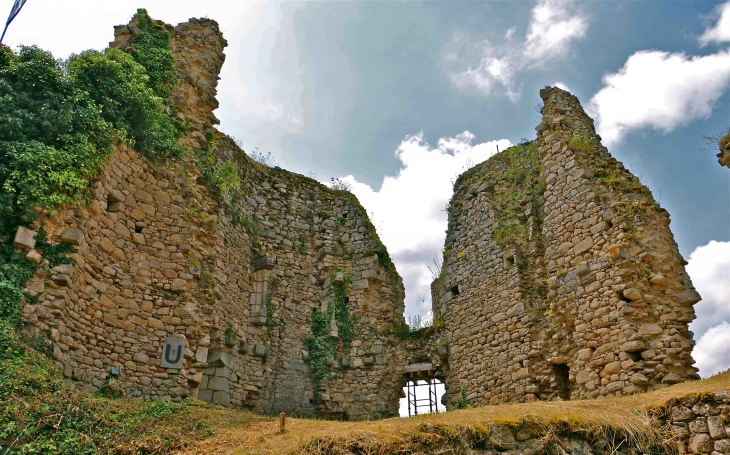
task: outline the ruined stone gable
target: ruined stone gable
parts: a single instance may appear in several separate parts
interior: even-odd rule
[[[669,228],[669,214],[658,205],[647,188],[608,153],[576,97],[560,89],[548,87],[539,93],[544,102],[537,139],[504,151],[460,176],[450,205],[443,274],[432,285],[434,313],[444,321],[448,346],[447,401],[453,407],[463,390],[471,404],[556,398],[590,398],[634,393],[698,377],[690,354],[694,341],[687,325],[695,318],[692,306],[701,298],[693,288]]]
[[[39,297],[36,303],[24,306],[23,317],[36,333],[48,333],[53,345],[55,361],[78,387],[93,391],[107,379],[111,368],[120,367],[119,384],[127,397],[143,399],[196,397],[202,400],[259,412],[360,419],[397,416],[403,366],[398,359],[391,329],[403,324],[403,285],[363,208],[350,193],[332,190],[309,178],[254,162],[229,138],[213,129],[216,87],[226,44],[214,20],[193,19],[176,27],[168,26],[179,80],[171,95],[179,117],[191,126],[183,141],[192,151],[181,159],[154,163],[130,148],[119,144],[95,183],[92,203],[70,207],[42,221],[52,241],[76,244],[75,265],[58,266],[48,275],[38,274],[27,289]],[[336,353],[327,360],[324,378],[314,379],[305,341],[312,336],[314,311],[326,312],[337,285],[344,289],[344,305],[353,319],[351,343],[344,343],[336,319],[332,321],[328,339],[336,340]],[[229,159],[237,169],[241,184],[218,195],[207,187],[196,150],[205,148],[218,166]],[[182,339],[182,367],[162,367],[163,349],[167,338]],[[116,27],[111,47],[128,50],[132,38],[140,33],[135,16],[129,25]]]

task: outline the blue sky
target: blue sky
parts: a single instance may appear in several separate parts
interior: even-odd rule
[[[703,138],[730,126],[730,1],[423,1],[259,2],[168,0],[98,2],[78,0],[73,8],[55,0],[30,0],[5,36],[6,45],[37,44],[61,58],[88,48],[102,49],[113,37],[112,25],[126,23],[138,7],[146,7],[152,16],[174,24],[194,16],[216,18],[229,42],[219,88],[221,130],[241,140],[245,149],[272,152],[283,168],[304,174],[315,172],[319,180],[344,177],[371,214],[407,286],[407,315],[427,312],[430,306],[428,266],[442,248],[452,179],[470,165],[523,138],[534,138],[540,87],[559,83],[577,95],[595,122],[611,153],[642,179],[672,216],[672,229],[691,276],[704,300],[695,306],[699,318],[691,327],[698,343],[694,355],[704,376],[730,365],[730,170],[720,167]],[[13,0],[0,0],[0,12],[9,11]]]

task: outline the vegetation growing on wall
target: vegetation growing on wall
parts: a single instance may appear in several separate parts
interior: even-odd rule
[[[57,61],[51,54],[36,47],[20,47],[17,53],[0,44],[0,318],[14,318],[25,295],[22,291],[38,266],[12,250],[12,239],[19,226],[29,226],[43,210],[52,212],[64,204],[72,203],[89,196],[89,183],[95,179],[116,141],[126,142],[153,158],[178,156],[182,150],[179,141],[182,128],[173,121],[167,99],[174,82],[174,58],[169,48],[169,34],[162,33],[144,13],[139,21],[144,33],[134,41],[132,57],[119,50],[89,51],[73,56],[66,62]],[[67,260],[43,239],[37,239],[44,255],[54,254],[58,260]]]
[[[622,195],[629,195],[631,200],[621,200],[614,206],[623,211],[625,215],[634,216],[638,208],[637,204],[653,206],[660,210],[663,210],[655,200],[650,190],[641,183],[639,178],[629,173],[619,161],[606,159],[600,152],[600,136],[590,134],[586,131],[579,130],[567,139],[569,146],[578,151],[583,152],[585,158],[590,166],[594,171],[594,177],[612,192]]]
[[[195,157],[199,168],[203,174],[204,180],[211,192],[218,197],[222,197],[226,191],[240,186],[241,180],[235,163],[228,159],[219,166],[217,166],[218,159],[213,151],[217,144],[217,136],[215,130],[208,130],[206,136],[206,145],[195,152]]]
[[[339,348],[350,345],[355,333],[355,317],[350,312],[346,304],[346,289],[351,279],[348,274],[344,274],[343,283],[332,285],[330,300],[325,313],[315,308],[312,313],[312,335],[304,341],[309,353],[307,360],[313,375],[318,380],[325,379],[329,371],[328,360],[333,360]],[[330,337],[330,323],[333,313],[338,327],[339,338]]]
[[[498,184],[496,190],[499,196],[500,209],[496,216],[497,227],[492,231],[492,240],[501,245],[507,245],[524,246],[528,240],[529,229],[526,223],[527,217],[524,211],[531,210],[536,213],[539,207],[543,189],[539,181],[540,166],[537,142],[524,140],[517,145],[502,152],[500,158],[504,169],[497,177]]]

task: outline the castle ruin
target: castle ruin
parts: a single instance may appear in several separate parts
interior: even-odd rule
[[[360,419],[396,416],[403,386],[415,370],[446,382],[445,404],[453,408],[463,391],[471,405],[553,398],[587,398],[634,393],[698,377],[690,353],[694,342],[688,329],[699,294],[693,288],[669,228],[669,217],[643,185],[608,154],[575,96],[554,87],[541,90],[544,106],[536,140],[515,146],[470,169],[458,179],[450,205],[443,274],[432,284],[433,310],[439,324],[422,339],[405,341],[396,333],[404,324],[404,287],[364,209],[350,193],[333,190],[309,178],[277,168],[267,168],[248,158],[232,139],[215,130],[216,87],[227,44],[214,20],[194,19],[175,27],[167,26],[180,80],[170,95],[181,119],[192,126],[183,141],[191,150],[208,149],[219,165],[228,159],[235,163],[241,182],[237,189],[218,198],[207,189],[193,155],[174,163],[154,163],[127,146],[119,145],[100,175],[90,204],[79,204],[41,221],[52,240],[76,245],[75,265],[58,266],[48,275],[38,273],[26,289],[39,300],[23,308],[23,319],[33,330],[50,334],[54,358],[68,380],[93,391],[118,367],[120,386],[128,397],[143,399],[190,397],[262,413]],[[115,27],[114,48],[126,49],[138,30],[135,17],[129,25]],[[15,247],[33,252],[32,233],[18,232]],[[164,350],[171,338],[180,346],[177,357]],[[323,360],[321,352],[335,352]]]

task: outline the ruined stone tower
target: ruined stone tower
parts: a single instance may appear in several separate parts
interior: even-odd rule
[[[448,368],[445,378],[448,404],[455,405],[462,389],[471,404],[554,398],[592,398],[633,393],[698,377],[690,353],[694,343],[687,324],[694,319],[693,305],[701,298],[693,288],[669,228],[669,214],[658,205],[647,188],[608,153],[575,95],[551,86],[540,91],[544,106],[536,140],[510,148],[459,176],[450,206],[442,276],[432,284],[433,313],[444,321],[445,331],[441,343],[448,346]]]

